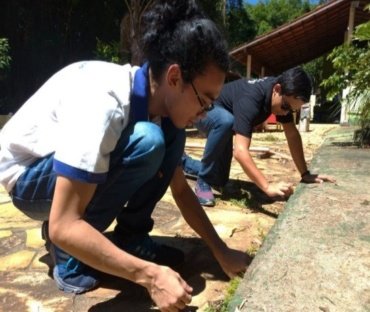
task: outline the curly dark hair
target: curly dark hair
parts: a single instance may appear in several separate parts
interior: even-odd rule
[[[310,76],[300,67],[295,67],[285,71],[278,77],[277,81],[281,86],[282,90],[282,94],[288,96],[292,95],[303,100],[305,102],[309,102],[312,91],[312,82]]]
[[[163,0],[157,2],[143,17],[141,44],[144,59],[148,61],[153,73],[154,78],[158,80],[169,64],[175,63],[180,65],[184,81],[188,83],[192,81],[196,76],[204,72],[206,66],[211,63],[219,67],[222,71],[227,72],[229,65],[229,60],[226,41],[221,33],[214,23],[209,19],[203,13],[193,0]]]

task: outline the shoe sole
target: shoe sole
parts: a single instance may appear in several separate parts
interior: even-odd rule
[[[186,178],[193,179],[191,180],[196,180],[198,177],[198,175],[189,173],[186,173],[184,170],[183,172]]]
[[[215,202],[214,198],[212,199],[206,199],[202,197],[199,197],[197,194],[196,189],[193,190],[197,198],[199,203],[200,203],[200,205],[204,206],[211,207],[215,206]]]
[[[209,207],[213,207],[215,206],[215,202],[211,201],[209,201],[203,202],[198,199],[200,204],[203,206]]]
[[[47,223],[43,223],[41,231],[42,237],[45,241],[45,247],[46,249],[50,254],[54,266],[53,271],[53,277],[57,285],[58,289],[59,289],[67,293],[69,293],[80,294],[91,290],[97,288],[97,287],[100,283],[99,279],[89,288],[80,287],[71,285],[66,283],[60,278],[57,265],[56,266],[56,261],[54,253],[51,242],[48,235],[48,228]]]

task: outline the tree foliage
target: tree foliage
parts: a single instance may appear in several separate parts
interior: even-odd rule
[[[8,39],[4,38],[0,38],[0,75],[1,73],[1,72],[6,70],[8,69],[10,65],[11,57],[10,58],[9,53],[10,48],[9,46]]]
[[[19,106],[49,77],[58,70],[68,64],[76,61],[96,58],[96,49],[98,41],[110,43],[115,40],[119,40],[119,27],[121,19],[125,12],[124,0],[75,0],[55,1],[43,0],[33,1],[13,0],[1,2],[0,17],[0,38],[7,38],[11,48],[9,56],[12,60],[11,66],[7,72],[6,79],[0,79],[0,113],[5,114],[16,111]]]
[[[248,12],[245,8],[242,0],[228,0],[226,6],[226,25],[228,32],[228,39],[230,47],[234,47],[251,39],[255,37],[257,30],[256,23],[253,21]]]
[[[0,38],[8,38],[7,44],[1,43],[1,66],[8,68],[5,79],[0,79],[0,113],[15,112],[20,105],[55,72],[66,65],[76,61],[90,59],[101,59],[121,63],[130,62],[134,64],[138,64],[140,57],[138,46],[138,36],[140,32],[141,16],[154,0],[73,0],[57,1],[43,0],[33,1],[13,0],[11,1],[2,1],[0,13]],[[210,19],[216,22],[223,31],[229,43],[230,48],[250,40],[257,34],[257,26],[264,22],[253,17],[249,6],[247,11],[243,0],[197,0]],[[275,10],[274,14],[265,12],[266,22],[272,28],[297,14],[290,9],[304,0],[284,0],[291,5],[283,10],[278,6],[273,7],[269,1],[265,0],[264,10]],[[270,0],[274,3],[283,3],[283,0]],[[0,76],[4,77],[2,68]],[[12,62],[9,69],[10,58]]]
[[[340,93],[345,88],[350,87],[350,91],[347,97],[347,101],[350,105],[349,109],[355,108],[359,114],[359,122],[363,131],[362,133],[367,133],[368,137],[364,136],[359,138],[361,144],[370,139],[369,133],[370,131],[370,20],[368,22],[358,25],[355,30],[352,44],[345,44],[336,48],[329,54],[328,58],[332,63],[335,71],[331,76],[322,82],[322,85],[330,89],[330,96]],[[370,5],[365,9],[370,10]]]
[[[283,24],[300,16],[305,13],[310,11],[313,7],[308,0],[260,0],[257,4],[253,6],[248,4],[248,10],[250,13],[252,18],[258,26],[257,35],[260,35],[267,32],[272,30]]]
[[[95,54],[97,59],[106,61],[118,64],[122,61],[121,60],[119,56],[120,46],[118,41],[104,42],[98,38],[97,39],[97,44]]]
[[[0,38],[8,38],[7,44],[1,42],[1,66],[8,68],[6,77],[2,68],[0,74],[5,79],[0,79],[0,113],[5,114],[16,111],[20,105],[54,73],[61,68],[73,62],[89,59],[101,59],[119,63],[130,62],[137,65],[140,60],[140,50],[138,46],[138,36],[140,32],[141,16],[154,0],[73,0],[57,1],[43,0],[33,1],[13,0],[11,1],[2,1],[0,12]],[[226,8],[227,0],[197,0],[209,17],[217,23],[224,32],[226,37],[231,39],[233,43],[248,40],[249,34],[246,27],[251,23],[242,6],[231,5],[229,12],[230,19],[227,21]],[[5,49],[8,49],[8,42],[12,49],[5,54]],[[8,63],[11,57],[12,63],[10,69]],[[230,29],[232,35],[228,35]]]
[[[319,4],[326,2],[323,0],[316,1],[314,5],[308,0],[259,0],[256,5],[247,5],[247,9],[250,15],[257,26],[257,35],[261,35],[274,29],[312,10]],[[303,64],[304,69],[310,74],[313,79],[314,89],[316,93],[325,74],[324,70],[328,68],[325,58],[324,56],[311,61],[306,64]]]

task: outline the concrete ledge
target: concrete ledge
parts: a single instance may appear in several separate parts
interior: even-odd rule
[[[326,173],[335,176],[337,180],[337,184],[302,184],[298,186],[294,195],[289,199],[284,210],[273,227],[246,273],[228,307],[228,311],[243,311],[247,312],[262,311],[284,312],[291,311],[322,311],[326,312],[339,311],[363,312],[370,311],[370,149],[360,149],[351,145],[354,129],[346,127],[330,133],[314,158],[310,166],[312,172]]]

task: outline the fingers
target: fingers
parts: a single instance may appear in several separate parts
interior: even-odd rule
[[[187,284],[186,284],[184,288],[187,293],[191,294],[193,290],[193,288]]]
[[[183,309],[191,302],[192,298],[191,294],[193,290],[181,277],[178,273],[167,267],[158,266],[158,270],[154,276],[153,280],[148,289],[149,293],[153,300],[161,311],[166,312],[175,312],[179,311]]]
[[[179,298],[178,300],[174,306],[179,309],[184,309],[187,305],[191,303],[192,299],[192,295],[191,294],[193,290],[193,288],[186,283],[182,278],[181,280],[181,284],[183,288],[183,293]]]
[[[230,279],[237,277],[242,277],[243,275],[246,271],[247,267],[250,262],[250,259],[246,252],[234,249],[227,248],[223,254],[223,261],[218,260],[221,265],[223,270]]]
[[[328,182],[335,183],[336,181],[336,179],[330,176],[326,175],[314,175],[315,179],[314,178],[314,182],[319,183]]]
[[[192,297],[191,299],[191,295],[189,295],[190,299],[188,297],[186,300],[186,302],[185,302],[181,300],[180,300],[173,306],[177,309],[182,310],[189,304],[190,304]]]
[[[182,310],[189,304],[190,304],[192,300],[192,296],[188,293],[185,294],[180,298],[179,299],[173,306],[171,311],[175,311]]]
[[[336,179],[334,177],[325,175],[319,175],[318,178],[322,179],[324,181],[334,183],[336,182]]]
[[[287,183],[284,183],[280,185],[279,190],[279,191],[283,193],[279,195],[283,196],[288,196],[292,194],[293,193],[293,189],[292,185]]]
[[[274,184],[270,184],[267,191],[266,192],[267,195],[271,197],[278,196],[285,197],[290,196],[293,192],[293,187],[291,183],[279,182],[281,183]]]
[[[230,279],[237,278],[237,277],[239,278],[243,278],[244,275],[246,271],[246,269],[239,271],[231,271],[225,272]]]
[[[160,308],[161,311],[164,312],[177,312],[182,310],[186,308],[187,305],[191,303],[192,299],[191,293],[185,292],[185,294],[179,298],[178,298],[176,302],[171,302],[173,303],[168,304],[168,306]]]
[[[187,305],[185,304],[190,304],[192,300],[192,295],[190,293],[186,293],[181,299],[184,304]]]

